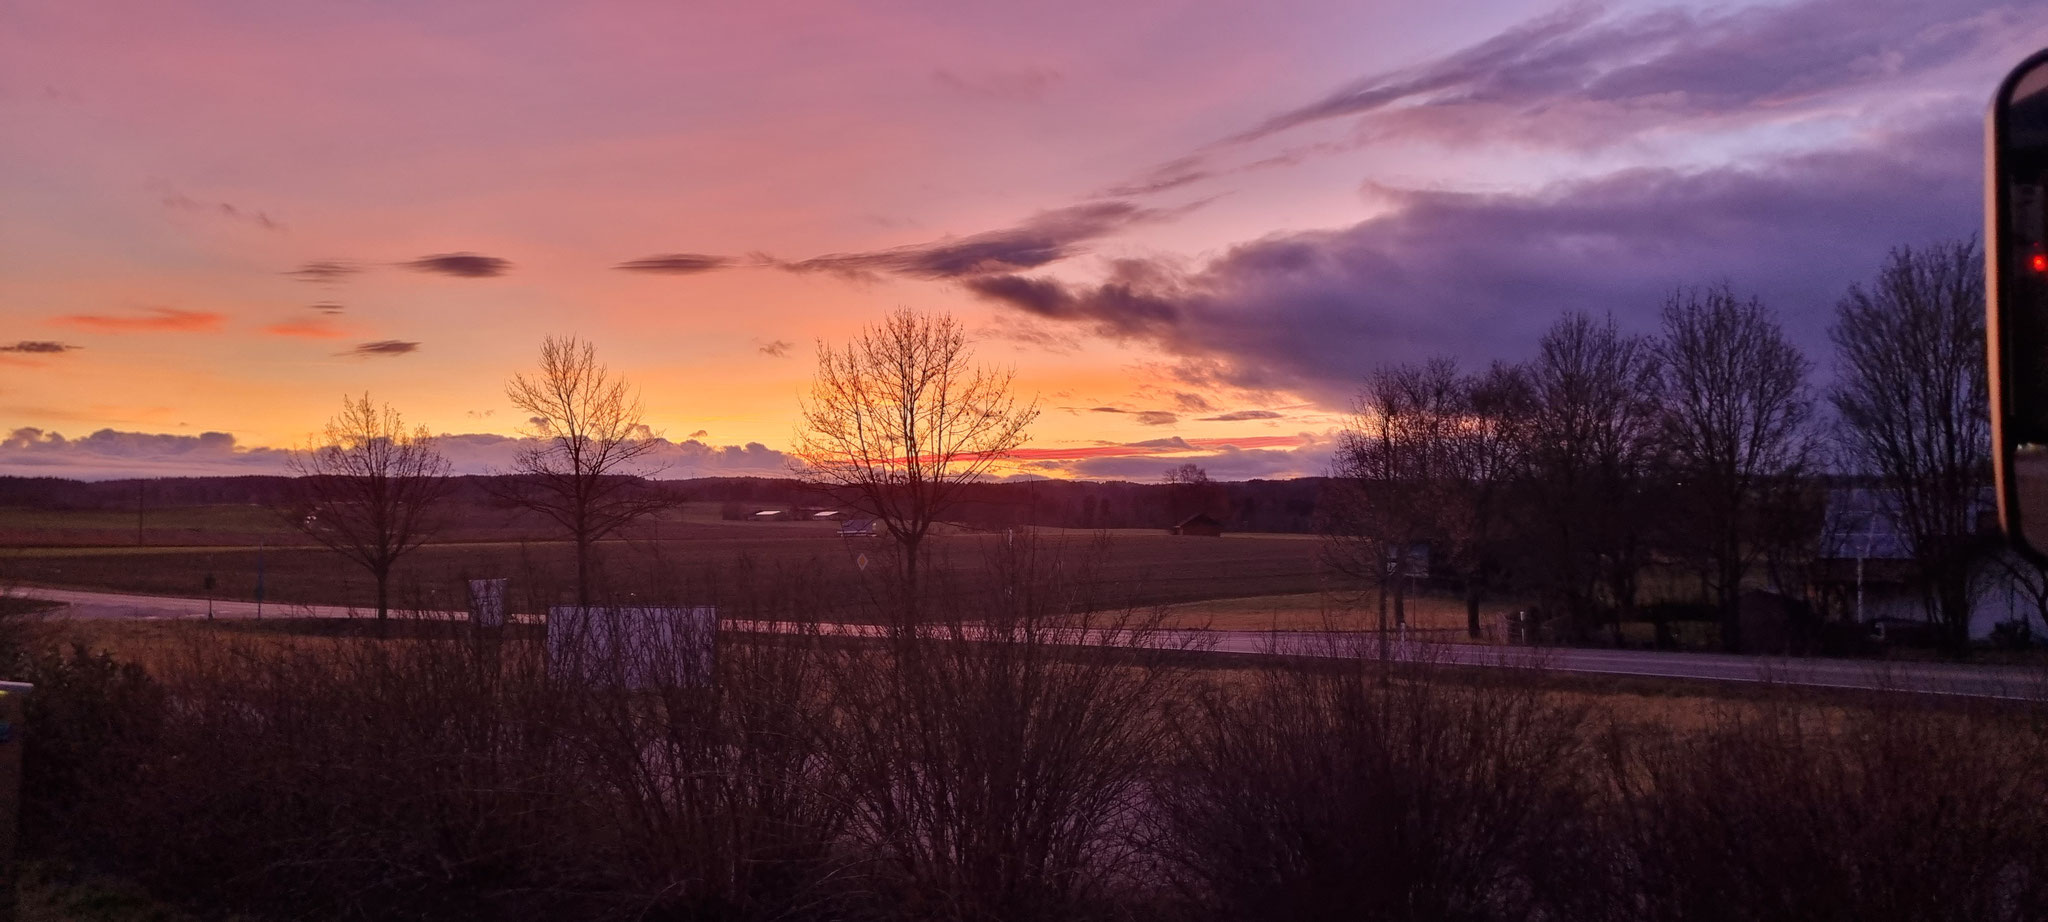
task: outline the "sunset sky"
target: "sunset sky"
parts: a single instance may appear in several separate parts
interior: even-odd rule
[[[2048,40],[2048,5],[2035,0],[1800,0],[1756,3],[1348,2],[1133,3],[0,3],[0,473],[93,477],[277,471],[278,448],[303,441],[351,393],[367,391],[439,434],[462,471],[502,466],[521,422],[502,393],[506,378],[534,363],[542,336],[576,333],[640,387],[675,476],[781,473],[818,341],[837,342],[896,306],[953,312],[1044,409],[1023,473],[1150,480],[1184,459],[1229,479],[1318,473],[1350,396],[1374,366],[1450,353],[1469,365],[1525,357],[1560,310],[1585,308],[1647,333],[1672,288],[1725,280],[1774,306],[1823,370],[1832,304],[1894,246],[1974,234],[1980,225],[1981,113],[1998,75]]]

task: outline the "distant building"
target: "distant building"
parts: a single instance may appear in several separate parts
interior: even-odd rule
[[[843,519],[846,514],[839,510],[824,510],[812,513],[809,517],[813,520],[826,521],[839,521]]]
[[[752,521],[762,522],[771,521],[783,521],[788,519],[789,515],[785,510],[773,509],[755,511],[749,518]]]
[[[848,538],[865,537],[879,537],[882,533],[882,529],[878,520],[871,518],[854,518],[846,521],[839,527],[838,534],[842,537]]]
[[[1908,534],[1898,522],[1891,493],[1881,489],[1851,488],[1830,490],[1813,578],[1814,586],[1827,606],[1845,619],[1869,625],[1928,623],[1932,617],[1930,602],[1920,582]],[[2001,623],[2026,624],[2035,637],[2048,636],[2048,629],[2017,576],[2029,568],[1995,537],[1996,505],[1988,487],[1972,510],[1970,532],[1985,539],[1971,582],[1973,595],[1969,634],[1972,640],[1986,640]]]
[[[1173,535],[1220,537],[1223,533],[1223,523],[1206,514],[1197,514],[1171,529]]]

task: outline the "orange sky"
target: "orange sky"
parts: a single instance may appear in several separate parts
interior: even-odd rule
[[[817,340],[837,341],[896,306],[955,313],[976,333],[980,358],[1016,368],[1018,390],[1040,399],[1038,474],[1153,478],[1151,463],[1068,465],[1091,457],[1212,459],[1224,477],[1316,474],[1350,392],[1375,364],[1449,347],[1475,363],[1510,356],[1524,337],[1455,276],[1429,275],[1449,309],[1380,304],[1377,293],[1416,284],[1427,225],[1396,226],[1449,194],[1557,202],[1550,190],[1649,170],[1713,170],[1759,156],[1790,158],[1877,142],[1933,107],[1968,96],[1991,49],[2048,36],[2038,10],[1990,1],[1841,42],[1905,50],[1891,73],[1793,74],[1772,87],[1684,75],[1684,57],[1719,39],[1725,57],[1834,8],[1827,0],[1748,7],[1628,4],[1606,11],[1529,2],[1216,4],[1146,0],[1119,4],[766,3],[710,10],[658,3],[475,5],[15,4],[0,40],[0,384],[0,473],[208,473],[257,467],[149,437],[229,433],[242,453],[302,440],[350,393],[367,391],[439,433],[506,436],[517,430],[503,381],[531,363],[543,335],[578,334],[641,388],[655,428],[709,451],[758,443],[767,453],[683,473],[739,472],[788,444]],[[1671,59],[1643,81],[1695,79],[1684,105],[1666,87],[1618,102],[1601,75]],[[1914,51],[1963,20],[1988,36],[1968,47]],[[655,272],[618,267],[671,253],[714,258]],[[1601,56],[1620,34],[1637,43],[1628,61]],[[1512,70],[1522,56],[1531,75],[1577,74],[1553,87]],[[1706,88],[1749,99],[1713,109]],[[1363,257],[1345,235],[1379,233]]]

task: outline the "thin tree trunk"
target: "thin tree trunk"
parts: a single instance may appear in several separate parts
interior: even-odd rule
[[[577,581],[577,598],[579,606],[587,608],[591,605],[589,562],[591,550],[591,543],[585,533],[577,533],[576,539]]]
[[[1739,557],[1740,552],[1739,539],[1730,536],[1723,541],[1720,551],[1719,572],[1720,584],[1720,602],[1723,645],[1727,652],[1738,653],[1743,651],[1743,642],[1740,612],[1740,601],[1742,569]]]
[[[920,604],[919,585],[919,552],[922,539],[922,535],[903,538],[902,543],[905,556],[904,567],[904,613],[907,625],[918,623]]]
[[[1467,596],[1467,622],[1468,636],[1474,640],[1481,636],[1481,625],[1480,614],[1481,592],[1475,579],[1468,587]]]

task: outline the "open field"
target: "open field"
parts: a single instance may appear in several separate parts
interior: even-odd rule
[[[302,545],[312,543],[269,507],[246,504],[217,504],[117,509],[64,510],[0,506],[0,548],[111,547],[193,547],[275,545]],[[721,519],[721,503],[689,502],[635,525],[626,536],[645,539],[659,538],[665,529],[753,536],[813,536],[832,532],[837,526],[826,522],[734,522]],[[491,505],[468,503],[450,506],[440,540],[456,543],[545,539],[550,534],[544,524],[519,511]]]
[[[743,573],[756,580],[798,575],[817,593],[820,612],[840,611],[865,595],[894,552],[886,539],[842,539],[828,523],[730,523],[697,519],[664,522],[643,536],[600,544],[601,571],[614,596],[712,602]],[[0,581],[73,588],[203,597],[211,574],[216,598],[254,601],[260,573],[265,601],[281,604],[371,604],[375,586],[366,572],[325,548],[302,546],[257,546],[0,548]],[[1074,565],[1091,564],[1117,604],[1152,605],[1238,597],[1312,592],[1319,588],[1316,542],[1262,537],[1181,538],[1154,531],[1110,533],[1052,531],[1042,540]],[[436,609],[460,606],[467,578],[510,577],[516,610],[533,610],[563,599],[573,588],[573,547],[562,541],[502,540],[427,545],[401,562],[393,581],[395,604]],[[1004,538],[988,534],[957,534],[928,541],[938,581],[978,569]]]

